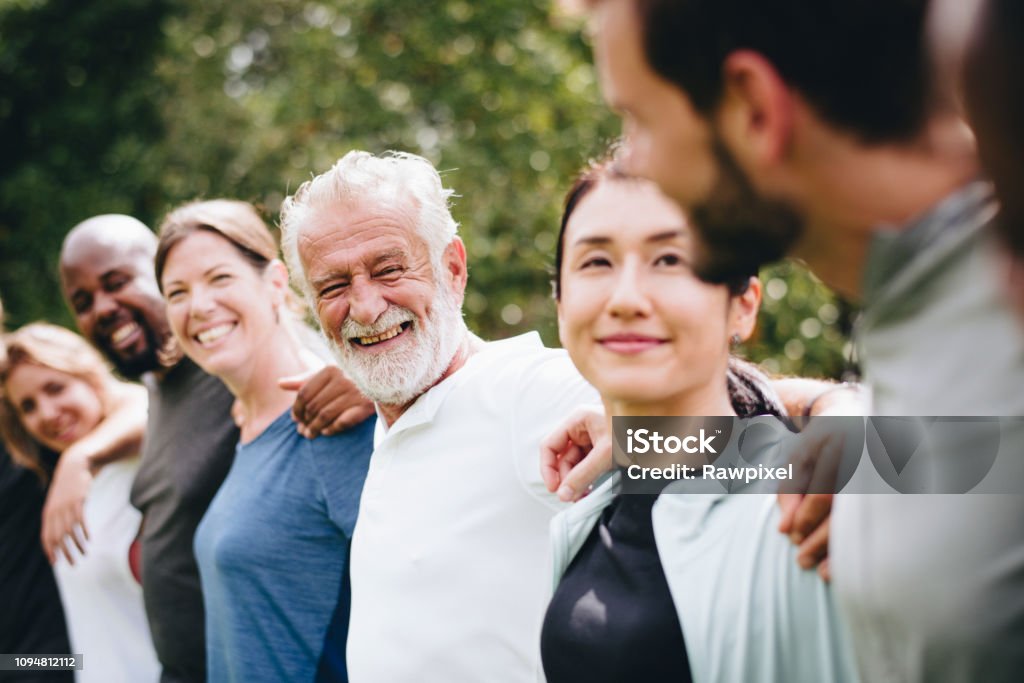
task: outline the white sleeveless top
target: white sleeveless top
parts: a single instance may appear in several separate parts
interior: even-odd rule
[[[130,545],[140,530],[141,514],[129,503],[129,492],[140,461],[136,457],[108,464],[95,477],[82,513],[90,535],[84,557],[73,547],[74,567],[61,555],[54,568],[64,607],[72,651],[83,655],[83,670],[76,672],[76,680],[82,683],[140,683],[159,680],[160,668],[152,642],[144,608],[141,587],[131,574],[128,557]]]

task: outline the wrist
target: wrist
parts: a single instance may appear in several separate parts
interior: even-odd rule
[[[821,391],[807,402],[801,416],[805,418],[828,414],[833,415],[864,415],[864,398],[863,389],[860,384],[849,382],[843,382],[828,387]]]

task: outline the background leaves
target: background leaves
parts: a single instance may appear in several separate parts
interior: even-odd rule
[[[63,236],[75,223],[97,213],[129,213],[154,226],[169,208],[196,197],[230,196],[257,203],[272,222],[286,193],[351,149],[404,149],[430,157],[459,196],[453,209],[468,249],[471,268],[466,310],[470,325],[485,337],[498,338],[537,328],[551,345],[557,343],[549,280],[562,197],[576,171],[618,133],[619,124],[601,102],[587,44],[578,23],[560,16],[549,2],[516,0],[425,2],[418,0],[355,0],[322,3],[287,0],[0,0],[0,287],[11,327],[38,318],[70,322],[59,296],[55,264]],[[785,264],[766,271],[764,318],[746,352],[771,371],[839,375],[850,312],[797,265]]]

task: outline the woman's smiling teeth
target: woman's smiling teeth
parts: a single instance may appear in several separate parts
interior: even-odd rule
[[[378,335],[366,337],[354,337],[353,339],[359,346],[370,346],[394,338],[403,332],[411,323],[408,320],[383,332]]]
[[[237,323],[224,323],[204,330],[196,334],[193,338],[201,345],[206,346],[215,343],[232,331]]]

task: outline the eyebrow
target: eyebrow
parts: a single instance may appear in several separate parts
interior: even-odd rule
[[[345,271],[335,270],[324,276],[310,280],[310,285],[313,290],[317,291],[325,285],[340,278],[350,277],[350,271]],[[371,268],[375,267],[384,262],[393,259],[399,259],[406,256],[406,251],[400,248],[396,247],[384,251],[376,255],[370,263]]]
[[[381,253],[375,257],[371,265],[377,265],[384,261],[404,257],[406,253],[403,249],[397,247],[389,249]]]
[[[204,278],[214,271],[220,268],[230,266],[230,263],[219,263],[212,266],[203,272],[202,275]],[[181,283],[182,281],[179,279],[165,283],[165,287]]]
[[[681,238],[685,236],[685,231],[678,229],[668,229],[650,236],[643,240],[647,243],[661,242],[677,238]],[[612,242],[612,237],[599,235],[597,236],[585,236],[578,239],[573,243],[576,245],[590,245],[601,246],[606,245]]]

